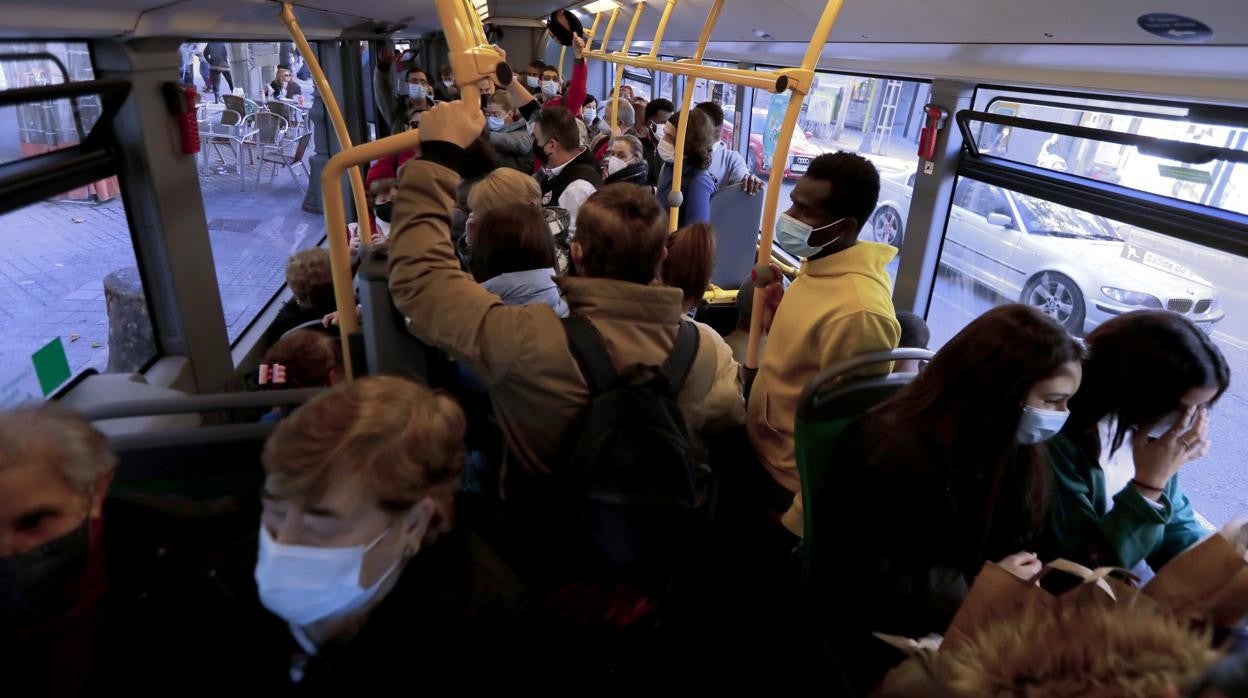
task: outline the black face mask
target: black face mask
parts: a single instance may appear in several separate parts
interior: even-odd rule
[[[84,520],[75,530],[29,551],[0,559],[0,621],[33,620],[53,613],[66,588],[82,576],[88,557],[88,521]]]
[[[390,223],[393,209],[394,201],[389,201],[384,203],[375,205],[375,212],[377,217],[383,222]]]

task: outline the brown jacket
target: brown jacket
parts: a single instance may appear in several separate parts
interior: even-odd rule
[[[471,367],[486,382],[512,456],[527,474],[550,473],[564,444],[566,428],[588,402],[588,390],[568,346],[561,320],[548,305],[507,306],[461,270],[450,237],[450,217],[459,178],[453,168],[462,151],[446,143],[431,143],[424,146],[425,159],[407,166],[394,211],[390,259],[390,288],[397,307],[408,318],[411,333]],[[572,314],[587,316],[602,335],[618,371],[636,364],[661,365],[673,347],[678,323],[683,321],[679,289],[593,278],[559,278],[558,282]],[[699,351],[678,401],[692,432],[744,423],[744,400],[730,348],[709,327],[701,326]]]

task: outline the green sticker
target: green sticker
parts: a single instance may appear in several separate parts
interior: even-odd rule
[[[70,369],[65,350],[60,337],[57,337],[31,356],[44,397],[49,395],[60,386],[70,379]]]

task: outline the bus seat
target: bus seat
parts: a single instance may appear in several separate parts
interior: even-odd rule
[[[108,434],[110,446],[118,458],[118,466],[110,492],[117,494],[176,494],[193,499],[210,499],[228,496],[254,497],[263,479],[259,458],[265,441],[276,425],[254,421],[258,414],[274,406],[295,406],[320,393],[324,389],[302,389],[208,395],[185,395],[111,402],[82,407],[65,402],[95,424],[173,417],[194,420],[191,426],[173,426]],[[199,426],[200,414],[210,415],[207,425]],[[240,413],[231,422],[229,414],[234,412]]]
[[[915,374],[890,373],[866,376],[850,375],[864,368],[904,360],[929,361],[934,354],[928,350],[906,348],[867,353],[845,360],[826,368],[807,384],[799,400],[795,423],[795,445],[797,466],[801,484],[804,512],[804,532],[802,544],[802,583],[810,589],[812,565],[811,561],[817,550],[814,522],[818,515],[816,499],[827,475],[836,443],[845,429],[869,410],[893,395],[910,382]]]
[[[432,349],[413,336],[407,329],[405,319],[393,304],[388,287],[388,256],[384,248],[373,248],[364,258],[358,271],[362,326],[364,334],[365,359],[368,375],[394,375],[407,377],[422,382],[427,382]]]
[[[122,401],[177,398],[186,396],[183,392],[147,383],[144,375],[137,374],[96,374],[85,378],[58,400],[62,405],[79,412]],[[201,420],[198,414],[157,414],[101,420],[94,425],[108,437],[178,428],[192,428],[200,425]]]
[[[759,226],[765,196],[758,194],[751,196],[735,185],[716,192],[711,199],[711,221],[716,237],[716,259],[710,282],[723,290],[737,290],[754,267],[757,251]]]

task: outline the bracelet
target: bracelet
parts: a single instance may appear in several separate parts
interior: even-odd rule
[[[1160,493],[1165,491],[1164,488],[1158,488],[1147,484],[1142,482],[1137,479],[1133,478],[1131,481],[1132,484],[1144,489],[1151,491]]]

